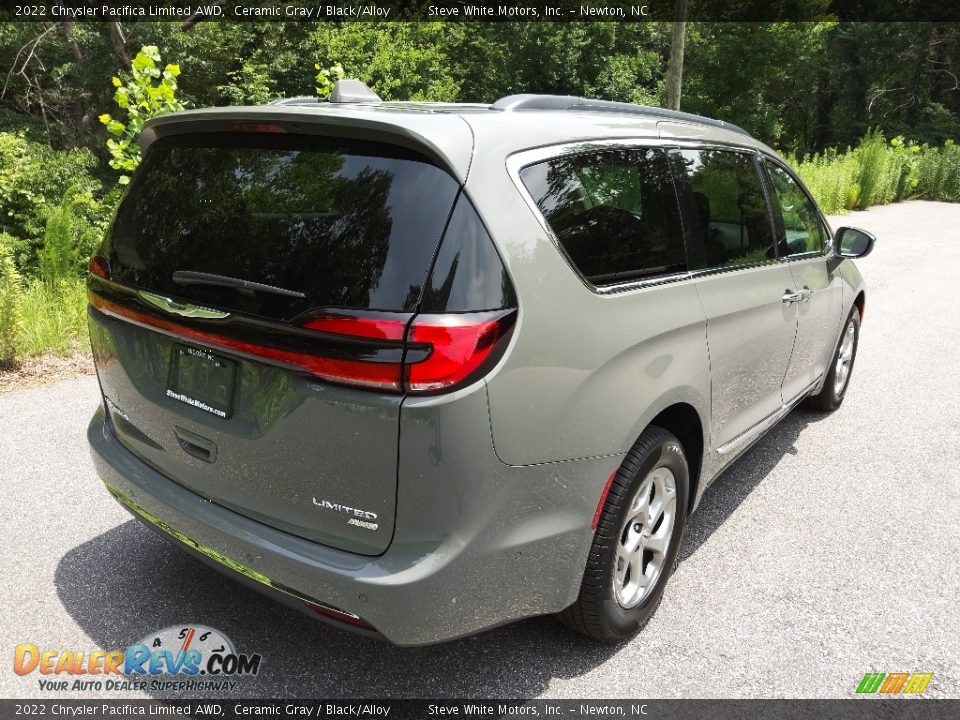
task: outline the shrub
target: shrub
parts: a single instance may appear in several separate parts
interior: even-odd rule
[[[858,179],[859,191],[856,202],[856,207],[862,209],[873,205],[890,203],[894,199],[903,161],[889,148],[883,135],[879,130],[871,130],[864,136],[859,147],[855,152],[858,162]]]
[[[62,355],[72,353],[86,338],[86,298],[85,281],[75,278],[69,278],[52,286],[46,282],[36,281],[29,283],[22,295],[21,310],[23,320],[18,345],[22,356],[32,356],[50,352]]]
[[[860,191],[857,178],[858,170],[856,157],[850,152],[839,154],[832,149],[820,154],[804,157],[802,161],[790,160],[800,177],[813,195],[824,212],[832,214],[844,213],[855,205]]]
[[[73,201],[69,190],[59,205],[49,212],[43,239],[43,245],[38,252],[38,263],[40,275],[45,282],[52,285],[65,279],[73,272],[77,248],[76,236],[76,221],[73,210]]]
[[[0,244],[0,368],[12,367],[16,362],[20,334],[23,326],[21,313],[22,291],[22,282],[9,251],[4,245]]]
[[[118,181],[122,185],[129,183],[130,175],[140,163],[139,137],[144,123],[150,118],[184,109],[184,104],[176,98],[177,78],[181,72],[178,64],[167,64],[161,72],[159,65],[161,61],[158,47],[145,45],[133,60],[130,73],[123,79],[114,76],[111,81],[116,89],[113,98],[120,110],[124,120],[118,120],[107,114],[100,115],[99,119],[112,137],[107,140],[107,148],[111,155],[110,166],[121,174]]]
[[[920,155],[917,165],[916,177],[917,181],[916,190],[919,197],[956,202],[960,202],[960,147],[949,139],[942,148],[925,148]]]
[[[835,149],[805,157],[798,162],[794,157],[788,159],[824,211],[833,214],[840,214],[854,208],[861,208],[912,198],[960,202],[960,146],[949,139],[941,148],[932,148],[925,144],[921,145],[896,137],[887,142],[878,129],[867,133],[857,149],[839,153]]]
[[[18,270],[27,277],[36,275],[38,254],[50,209],[60,205],[65,194],[72,188],[77,207],[76,224],[76,236],[87,243],[92,236],[99,236],[112,210],[113,199],[97,199],[101,191],[100,183],[90,174],[96,163],[94,156],[86,149],[77,149],[64,152],[55,150],[44,144],[31,141],[21,133],[0,132],[0,231],[15,239],[12,243],[12,251]]]

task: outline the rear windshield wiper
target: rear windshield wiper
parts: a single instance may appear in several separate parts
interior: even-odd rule
[[[208,273],[191,271],[175,271],[172,276],[174,282],[181,285],[207,285],[225,287],[266,293],[301,299],[306,297],[304,293],[297,291],[268,285],[251,281]]]

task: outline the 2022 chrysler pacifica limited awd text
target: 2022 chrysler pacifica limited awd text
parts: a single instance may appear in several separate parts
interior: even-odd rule
[[[870,252],[874,237],[848,227],[831,236],[823,216],[793,173],[771,150],[734,125],[682,113],[569,97],[518,95],[487,105],[382,102],[357,81],[340,81],[329,102],[295,98],[260,107],[196,110],[154,118],[143,131],[143,161],[90,268],[90,333],[103,399],[88,432],[97,471],[113,496],[152,528],[237,578],[327,621],[409,646],[445,640],[544,612],[599,640],[621,639],[640,629],[656,609],[676,558],[685,523],[710,481],[801,400],[828,411],[842,403],[854,361],[865,295],[853,258]]]

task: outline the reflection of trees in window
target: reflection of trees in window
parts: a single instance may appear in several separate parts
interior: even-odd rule
[[[767,166],[773,187],[777,207],[782,218],[785,234],[779,239],[781,255],[788,255],[822,250],[824,238],[814,206],[806,195],[797,184],[783,169],[768,161]]]
[[[171,290],[196,300],[261,314],[287,316],[316,305],[366,307],[383,274],[393,227],[389,197],[398,172],[415,175],[422,163],[377,157],[354,159],[348,172],[343,152],[202,147],[198,148],[170,148],[157,157],[132,190],[114,230],[114,245],[122,280],[153,288]],[[303,301],[208,286],[172,287],[172,272],[186,269],[242,278],[304,292],[309,300]]]
[[[592,283],[606,283],[686,270],[680,222],[668,165],[661,150],[628,149],[577,154],[555,159],[523,171],[522,178],[571,260]]]
[[[729,266],[759,262],[774,257],[772,235],[766,202],[752,157],[748,154],[721,150],[684,150],[679,153],[680,167],[684,169],[692,192],[691,234],[703,242],[706,267]]]

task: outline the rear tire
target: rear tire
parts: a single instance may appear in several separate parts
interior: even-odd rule
[[[577,601],[557,616],[563,624],[595,640],[611,642],[626,639],[640,631],[652,617],[660,603],[667,582],[675,567],[685,524],[689,483],[689,472],[683,448],[675,435],[652,425],[640,437],[627,454],[610,487],[597,527]]]
[[[806,401],[807,407],[825,412],[831,412],[837,409],[842,403],[850,381],[857,350],[860,328],[860,316],[859,309],[854,305],[847,320],[836,350],[832,358],[830,369],[826,376],[822,390],[819,394],[810,396]]]

